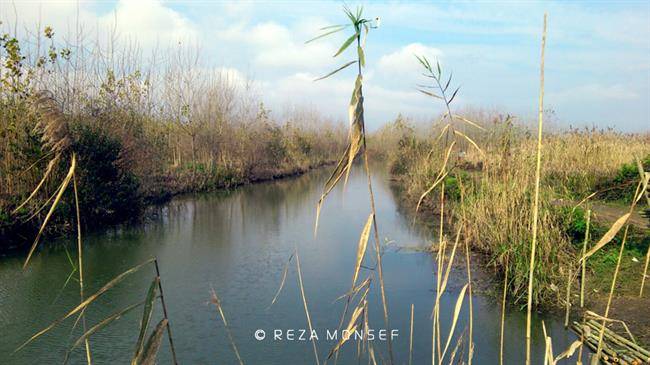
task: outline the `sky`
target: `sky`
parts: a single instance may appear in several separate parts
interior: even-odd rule
[[[364,85],[366,126],[371,131],[401,114],[424,120],[442,111],[442,104],[418,92],[416,85],[426,83],[415,55],[423,55],[439,61],[445,73],[454,72],[452,84],[461,88],[454,102],[457,109],[485,109],[518,115],[523,119],[534,119],[538,105],[540,48],[543,13],[548,12],[548,32],[545,67],[545,109],[553,110],[553,120],[559,127],[578,126],[610,127],[627,132],[650,131],[650,1],[550,2],[525,1],[435,2],[413,1],[387,2],[340,2],[310,1],[258,2],[129,0],[84,2],[0,0],[0,18],[6,25],[32,30],[36,24],[51,25],[58,34],[72,34],[77,18],[87,32],[101,35],[113,28],[122,40],[136,40],[144,51],[184,42],[198,45],[208,67],[224,70],[240,80],[253,80],[266,106],[275,114],[292,107],[311,107],[334,119],[345,120],[355,74],[354,66],[322,81],[312,81],[356,57],[353,47],[339,57],[333,57],[338,47],[349,35],[349,30],[311,43],[304,42],[319,34],[320,27],[346,22],[342,7],[363,5],[365,18],[381,17],[381,27],[371,30],[367,40]]]

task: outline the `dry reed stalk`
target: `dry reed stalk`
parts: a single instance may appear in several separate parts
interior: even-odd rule
[[[172,358],[174,365],[178,365],[175,349],[172,336],[171,327],[169,323],[169,319],[165,302],[164,297],[163,290],[161,282],[161,276],[158,261],[155,257],[153,260],[157,278],[158,278],[158,287],[160,294],[161,305],[163,310],[164,320],[166,321],[165,325],[168,335],[168,340],[170,345],[170,349],[172,356]]]
[[[530,260],[528,284],[527,307],[526,338],[526,365],[530,365],[531,361],[530,357],[531,347],[532,304],[533,288],[533,281],[538,224],[539,206],[539,193],[540,185],[541,163],[542,134],[543,124],[543,109],[544,87],[544,62],[547,24],[547,15],[545,12],[544,17],[541,51],[540,78],[540,91],[539,100],[538,123],[537,154],[535,176],[535,187],[533,211],[532,236]]]
[[[578,357],[576,364],[578,365],[582,365],[582,359],[585,340],[585,333],[582,329],[580,332],[580,340],[581,342],[579,350]],[[582,320],[582,325],[581,329],[586,327],[586,318],[584,314],[583,313]],[[574,322],[574,327],[576,327],[578,322]]]
[[[23,265],[23,269],[26,268],[39,242],[39,240],[45,229],[63,195],[73,177],[75,171],[76,165],[76,156],[73,154],[71,158],[71,163],[70,167],[66,176],[57,190],[56,196],[41,226],[31,247]]]
[[[378,228],[376,218],[376,211],[374,194],[372,189],[371,172],[369,167],[365,129],[365,125],[362,124],[363,133],[362,131],[363,155],[364,165],[367,177],[367,182],[370,198],[372,216],[377,267],[384,318],[384,320],[387,332],[391,330],[389,319],[388,306],[384,283],[383,274],[382,254],[380,248]],[[387,336],[387,340],[389,356],[389,363],[394,364],[394,359],[391,336]],[[360,36],[357,36],[357,44],[359,49],[361,49],[360,42]],[[359,75],[361,75],[361,62],[359,62]]]
[[[211,301],[217,309],[219,313],[225,328],[231,345],[234,351],[238,361],[240,365],[244,365],[233,337],[229,326],[226,319],[219,299],[214,288],[211,288]]]
[[[468,342],[469,346],[468,353],[468,365],[472,364],[474,350],[473,335],[473,311],[472,290],[471,267],[470,261],[469,246],[469,241],[465,240],[467,270],[468,280],[468,293],[469,315],[469,330],[468,335],[469,337]]]
[[[580,307],[583,308],[584,306],[584,296],[586,281],[586,260],[583,260],[581,266],[580,294]],[[589,208],[586,213],[586,225],[585,238],[583,244],[582,253],[583,257],[586,253],[587,246],[589,239],[590,223],[591,211]]]
[[[565,315],[565,320],[564,324],[565,328],[568,328],[569,324],[569,320],[570,310],[571,305],[570,298],[572,278],[572,271],[573,270],[569,269],[568,274],[567,285],[565,301],[566,302]]]
[[[434,304],[433,322],[432,324],[433,328],[432,341],[432,365],[435,365],[435,355],[437,350],[438,361],[441,362],[441,335],[439,319],[439,302],[441,294],[442,281],[442,273],[444,269],[444,257],[446,244],[443,233],[444,227],[444,197],[445,185],[443,180],[441,185],[440,202],[440,224],[438,242],[436,285],[436,296]]]
[[[358,155],[362,151],[370,199],[376,257],[376,267],[378,275],[386,331],[390,331],[390,326],[387,299],[384,286],[382,257],[376,215],[375,199],[372,187],[371,171],[369,167],[364,119],[362,83],[363,79],[362,69],[365,65],[365,56],[364,52],[365,38],[362,44],[361,35],[364,30],[367,38],[369,30],[378,26],[373,24],[370,20],[362,18],[362,8],[358,8],[355,14],[345,6],[344,10],[351,23],[347,25],[324,27],[325,33],[308,41],[312,41],[340,31],[352,24],[355,33],[344,42],[334,56],[338,56],[352,44],[356,42],[357,54],[356,61],[349,62],[317,80],[328,77],[342,70],[355,63],[357,64],[357,75],[354,88],[348,109],[348,113],[350,124],[350,130],[348,136],[348,144],[344,153],[330,177],[327,181],[317,205],[316,220],[314,231],[316,235],[321,208],[325,198],[343,177],[347,180],[354,160]],[[389,363],[393,365],[394,359],[392,345],[392,340],[389,335],[387,342],[389,357]]]
[[[77,185],[76,180],[76,172],[72,177],[75,203],[77,226],[77,239],[78,261],[79,284],[80,292],[80,298],[82,302],[84,299],[83,268],[82,233],[81,232],[80,213],[78,193]],[[88,338],[85,338],[84,342],[87,362],[88,365],[92,365],[92,359],[90,347]],[[86,319],[84,314],[82,311],[82,324],[84,332],[88,331],[87,330],[86,325]]]
[[[445,355],[448,349],[451,342],[460,313],[466,292],[469,284],[465,284],[458,295],[454,310],[452,321],[448,337],[441,355],[439,359],[439,363],[442,364]]]
[[[544,321],[542,321],[542,327],[545,345],[545,348],[543,364],[546,365],[553,365],[553,356],[552,343],[550,337],[547,336],[547,333]]]
[[[371,175],[369,167],[368,159],[365,136],[364,132],[363,141],[363,152],[364,164],[367,176],[368,186],[370,196],[372,216],[373,218],[373,227],[377,267],[383,311],[385,325],[388,332],[391,329],[389,319],[388,306],[384,283],[383,274],[382,254],[381,253],[379,241],[379,236],[376,219],[376,212],[374,196],[371,181]],[[387,340],[390,364],[393,364],[393,360],[394,356],[393,353],[391,336],[387,336]]]
[[[503,365],[504,343],[504,338],[505,316],[505,307],[506,303],[508,278],[509,270],[508,259],[508,255],[506,255],[505,264],[505,275],[503,289],[501,311],[500,339],[499,364]]]
[[[409,360],[408,365],[412,365],[413,342],[413,338],[414,318],[414,304],[411,304],[410,322],[409,343]]]
[[[647,251],[645,261],[640,288],[639,295],[639,297],[642,297],[645,284],[645,280],[647,276],[648,268],[650,260],[650,246]]]
[[[310,332],[313,333],[313,328],[308,308],[307,300],[305,295],[303,282],[301,269],[299,255],[296,249],[295,255],[296,259],[296,265],[297,269],[300,288],[303,304],[307,320]],[[316,362],[317,365],[321,364],[320,363],[316,343],[313,337],[311,343],[312,341],[313,350]]]
[[[626,225],[623,236],[616,265],[608,298],[607,303],[603,317],[608,317],[611,304],[619,271],[625,244],[627,237],[629,225]],[[596,350],[596,354],[593,359],[597,362],[601,355],[603,343],[603,339],[605,330],[605,320],[603,320],[602,328],[599,333],[597,349]],[[592,365],[594,362],[592,360]]]
[[[289,265],[291,261],[295,254],[295,250],[290,256],[286,263],[284,268],[280,285],[271,303],[270,304],[267,308],[267,310],[275,303],[281,292],[284,286],[286,279],[288,271]]]
[[[338,325],[338,330],[340,331],[348,311],[352,296],[356,294],[365,284],[369,285],[370,283],[369,277],[359,287],[355,287],[359,271],[365,255],[371,227],[373,223],[374,214],[370,214],[360,236],[357,250],[357,254],[353,276],[352,285],[350,291],[343,296],[347,296],[346,303]],[[334,364],[337,364],[339,354],[338,350],[335,355]]]
[[[650,198],[647,192],[648,183],[650,179],[650,173],[644,171],[643,166],[639,158],[635,156],[637,166],[641,179],[644,181],[643,186],[643,190],[642,192],[646,199],[646,203],[650,208]],[[642,297],[645,284],[645,280],[647,275],[648,267],[650,260],[650,247],[648,247],[645,260],[644,266],[639,293],[639,297]]]

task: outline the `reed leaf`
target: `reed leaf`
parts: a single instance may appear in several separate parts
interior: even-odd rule
[[[458,296],[455,306],[454,310],[454,314],[451,325],[450,330],[444,349],[440,358],[441,363],[444,356],[449,346],[454,333],[455,329],[460,313],[465,295],[466,289],[467,291],[468,284],[465,284],[461,290]]]
[[[321,208],[325,198],[338,183],[345,174],[346,182],[352,165],[361,148],[364,136],[363,98],[362,93],[362,76],[358,75],[356,80],[349,107],[349,112],[350,128],[348,145],[345,150],[336,167],[326,182],[322,193],[317,205],[317,211],[314,233],[316,236]]]
[[[114,313],[101,321],[89,329],[81,336],[76,340],[72,346],[66,353],[63,363],[66,364],[69,359],[70,352],[83,343],[91,336],[104,328],[116,320],[120,319],[124,315],[134,309],[146,303],[146,301],[141,301],[141,302],[133,304],[119,311]]]
[[[158,324],[149,338],[144,348],[142,353],[141,360],[136,363],[139,365],[154,365],[155,363],[156,357],[161,345],[164,332],[168,324],[168,320],[164,317]]]
[[[419,89],[417,90],[424,94],[431,97],[443,100],[444,99],[440,96],[436,94],[422,89]]]
[[[357,61],[355,59],[354,61],[350,61],[346,63],[340,67],[329,73],[325,75],[314,80],[315,81],[317,81],[322,80],[331,76],[348,67],[353,64],[357,63]]]
[[[305,42],[305,44],[307,44],[327,36],[338,32],[348,27],[350,25],[337,25],[333,26],[321,28],[321,30],[324,30],[333,29],[323,34],[317,36]]]
[[[46,327],[31,337],[13,352],[17,352],[36,339],[46,333],[66,319],[83,310],[110,289],[130,275],[136,272],[148,264],[152,263],[155,259],[152,258],[144,262],[129,269],[115,277],[96,292],[88,297],[77,306],[62,317],[56,320]]]
[[[35,188],[25,200],[17,207],[12,211],[12,215],[16,213],[35,197],[38,192],[44,184],[47,179],[58,162],[60,156],[56,155],[53,159],[49,161],[43,176]]]
[[[339,55],[344,51],[351,45],[353,41],[355,41],[360,34],[358,31],[357,31],[344,42],[336,53],[333,57],[337,57]]]
[[[454,92],[451,97],[447,103],[448,105],[452,103],[452,102],[456,96],[460,88],[459,86]]]
[[[626,213],[626,214],[617,219],[616,221],[605,234],[598,242],[598,243],[591,248],[580,260],[584,260],[593,255],[613,239],[620,230],[625,224],[630,217],[631,213]]]
[[[374,215],[370,214],[364,227],[361,234],[358,245],[356,260],[353,277],[352,283],[352,287],[355,287],[358,276],[359,271],[365,255],[366,250],[371,228],[373,221]]]
[[[447,283],[448,285],[448,280],[454,260],[457,247],[459,242],[461,229],[462,229],[462,225],[460,225],[457,231],[455,240],[450,257],[446,266],[443,280],[440,286],[440,290],[437,294],[438,298],[440,298],[446,289]],[[444,270],[441,267],[440,270]]]
[[[211,290],[211,301],[217,309],[219,313],[223,323],[232,348],[235,354],[240,365],[243,365],[243,361],[241,358],[240,354],[233,337],[229,326],[222,308],[222,305],[213,287]]]
[[[141,321],[139,337],[136,343],[136,350],[134,356],[132,360],[132,364],[134,364],[142,352],[144,347],[144,342],[145,338],[151,319],[152,315],[158,287],[160,278],[159,277],[155,277],[151,284],[145,301],[145,305]]]
[[[457,130],[454,130],[454,133],[466,139],[473,147],[477,149],[480,154],[484,157],[485,157],[485,153],[483,151],[478,145],[475,141],[473,141],[470,137],[463,133]]]
[[[434,190],[437,185],[444,180],[448,173],[449,172],[445,172],[446,167],[453,148],[455,144],[455,141],[453,141],[448,148],[445,157],[443,164],[440,170],[436,179],[430,188],[425,191],[420,197],[416,206],[416,213],[418,212],[421,204],[424,199],[430,192]]]
[[[31,247],[28,254],[26,259],[23,265],[23,269],[25,269],[38,244],[40,238],[44,230],[47,225],[60,201],[74,174],[76,166],[76,157],[73,153],[71,160],[71,164],[68,173],[59,187],[58,192],[43,222]]]
[[[281,292],[285,283],[288,272],[289,265],[295,254],[295,252],[290,255],[290,256],[285,265],[280,285],[272,301],[267,309],[269,308],[275,303]]]
[[[349,334],[355,331],[358,324],[357,322],[364,309],[363,303],[359,303],[359,305],[355,309],[352,314],[349,322],[345,330],[341,334],[341,338],[335,346],[330,351],[327,358],[331,358],[343,345],[344,343],[348,341],[350,336],[346,337],[342,334],[346,332]]]
[[[566,358],[570,358],[580,346],[583,342],[579,340],[576,340],[564,351],[557,356],[553,361],[553,365],[557,363],[562,359]]]

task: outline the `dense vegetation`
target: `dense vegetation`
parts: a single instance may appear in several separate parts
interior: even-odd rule
[[[138,216],[146,204],[162,200],[179,193],[225,188],[249,182],[298,173],[331,161],[342,145],[345,134],[339,126],[323,119],[315,111],[297,108],[278,116],[266,108],[250,84],[243,84],[228,73],[201,67],[200,60],[190,49],[180,48],[168,51],[163,68],[158,60],[141,61],[135,49],[95,48],[90,52],[84,44],[57,44],[53,30],[48,27],[32,38],[20,41],[8,32],[0,35],[0,240],[0,250],[31,240],[48,210],[59,183],[65,174],[73,152],[77,156],[80,209],[87,224],[117,223]],[[73,216],[72,193],[66,192],[53,219],[59,224],[48,225],[50,230],[67,228]],[[53,159],[52,171],[34,198],[14,212],[36,187]],[[51,104],[45,114],[39,104],[43,103],[43,94]]]
[[[480,147],[480,152],[468,142],[458,141],[461,151],[451,158],[451,172],[445,179],[446,213],[462,224],[465,236],[474,247],[487,254],[490,265],[503,276],[506,266],[510,271],[509,296],[515,303],[526,299],[527,273],[531,237],[533,169],[535,154],[535,138],[525,125],[514,117],[476,111],[466,113],[471,120],[478,122],[483,129],[464,126],[465,131]],[[535,268],[535,304],[560,304],[569,269],[579,256],[585,233],[585,211],[593,204],[629,205],[640,177],[635,156],[641,160],[647,172],[650,168],[650,134],[625,134],[610,130],[572,129],[547,133],[544,137],[542,181],[540,186],[539,237],[538,264]],[[443,123],[424,126],[399,117],[376,134],[373,145],[383,147],[375,154],[384,154],[390,165],[391,172],[408,201],[415,203],[437,177],[443,163],[444,146],[439,138]],[[628,247],[637,259],[643,258],[650,242],[646,227],[642,225],[632,230]],[[613,249],[599,252],[592,261],[594,271],[600,270],[610,275],[617,256],[617,245],[612,245]],[[422,204],[429,213],[439,213],[439,193],[425,196]],[[593,221],[590,236],[597,240],[606,232],[612,222]],[[602,262],[609,262],[609,269],[602,268]],[[578,208],[573,207],[589,196]],[[426,215],[417,219],[432,219]],[[620,243],[620,233],[615,240]]]

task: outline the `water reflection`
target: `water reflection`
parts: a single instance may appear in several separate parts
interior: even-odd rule
[[[124,270],[153,256],[158,257],[179,359],[182,363],[232,363],[236,361],[217,313],[208,303],[210,287],[217,291],[244,361],[250,364],[314,363],[309,341],[258,341],[252,336],[257,329],[298,329],[307,327],[294,268],[290,270],[284,290],[273,307],[267,310],[281,279],[284,264],[295,248],[299,249],[306,291],[314,327],[321,330],[335,329],[344,303],[333,301],[349,288],[359,234],[370,212],[365,175],[360,168],[352,172],[345,193],[338,188],[329,196],[322,210],[318,236],[313,236],[316,203],[329,170],[323,169],[295,178],[244,187],[230,192],[181,197],[157,209],[158,218],[142,225],[86,235],[85,270],[88,292],[92,292]],[[71,269],[65,245],[40,251],[26,272],[21,271],[21,259],[11,258],[0,260],[0,363],[24,364],[60,362],[79,329],[72,330],[72,323],[66,323],[50,335],[45,336],[14,356],[10,354],[22,341],[78,303],[78,287],[74,280],[62,288]],[[433,301],[433,262],[429,254],[389,248],[384,256],[385,276],[393,328],[401,330],[395,344],[397,363],[406,362],[410,305],[415,303],[414,363],[430,362],[431,331],[429,318]],[[423,225],[413,226],[411,219],[400,211],[385,171],[376,169],[374,180],[380,236],[394,247],[426,246],[433,234]],[[94,336],[91,342],[95,363],[127,362],[137,337],[139,313],[133,312]],[[498,359],[499,305],[477,296],[474,302],[474,327],[477,363],[494,363]],[[142,299],[152,277],[152,269],[147,268],[121,284],[88,311],[89,322],[93,323],[118,309]],[[517,311],[508,315],[506,345],[508,362],[519,363],[523,358],[525,317]],[[465,280],[465,274],[461,269],[454,272],[448,291],[443,297],[442,327],[448,328],[456,297]],[[553,318],[545,318],[557,349],[570,340],[570,336]],[[370,294],[370,321],[374,328],[382,328],[381,304],[377,291]],[[356,362],[356,346],[345,346],[340,360],[342,364]],[[456,332],[462,333],[467,327],[467,309],[466,305]],[[540,362],[543,352],[543,339],[535,338],[535,353]],[[333,343],[322,339],[318,344],[320,354],[327,354]],[[77,349],[71,358],[74,363],[83,362],[83,353]],[[385,344],[375,343],[377,354],[386,357]],[[166,347],[160,355],[160,363],[170,362]],[[74,251],[73,242],[68,242],[69,249]]]

